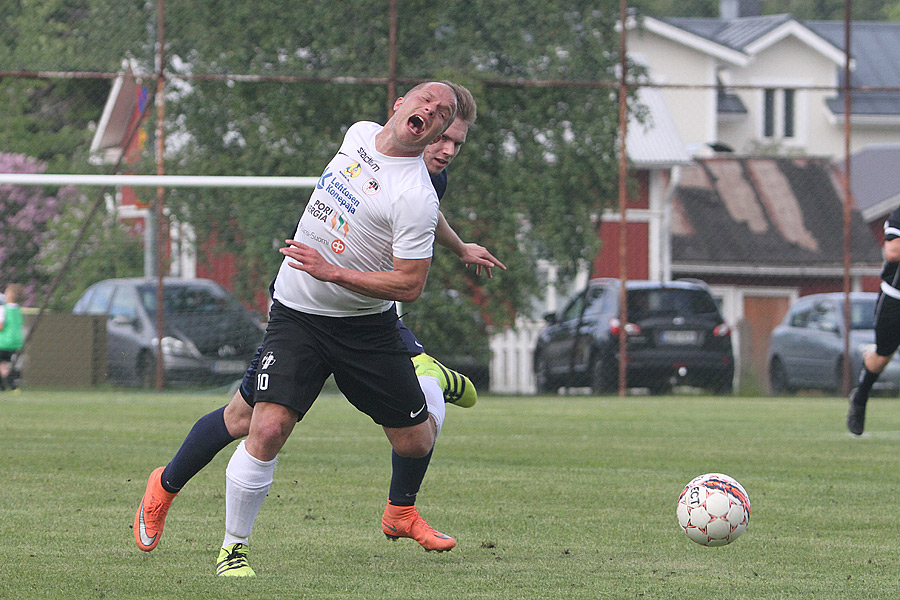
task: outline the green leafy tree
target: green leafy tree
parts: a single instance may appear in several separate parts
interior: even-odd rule
[[[0,2],[0,63],[4,70],[39,71],[117,71],[126,56],[149,56],[153,46],[147,41],[148,23],[152,23],[153,7],[139,0],[43,0],[39,2]],[[0,104],[3,116],[0,120],[0,151],[25,154],[46,163],[52,172],[93,172],[96,168],[86,162],[92,134],[91,124],[97,121],[109,91],[109,82],[98,79],[40,79],[7,77],[0,80]]]
[[[446,250],[437,248],[424,298],[404,307],[431,351],[440,357],[459,351],[485,354],[487,325],[508,325],[517,311],[528,311],[536,288],[536,259],[554,259],[569,277],[594,258],[598,244],[593,218],[616,197],[618,103],[609,87],[576,85],[581,82],[614,81],[618,38],[614,28],[619,3],[569,2],[557,6],[531,0],[435,4],[412,0],[401,4],[398,56],[398,75],[411,79],[452,79],[470,87],[479,103],[479,116],[465,147],[450,169],[450,184],[441,209],[464,240],[485,244],[510,268],[490,280],[477,277]],[[385,122],[389,99],[384,86],[311,82],[249,83],[192,82],[167,107],[170,134],[182,143],[169,158],[167,171],[189,174],[319,175],[352,122],[363,119]],[[386,39],[388,27],[386,6],[361,3],[339,13],[319,5],[295,12],[272,11],[265,5],[252,7],[254,19],[247,20],[247,4],[209,1],[172,4],[168,36],[173,64],[190,73],[247,73],[306,76],[384,76],[387,63]],[[239,295],[266,288],[281,260],[275,249],[292,233],[310,191],[193,189],[173,191],[166,200],[176,216],[197,228],[200,246],[214,255],[225,251],[236,256],[243,281],[237,284]],[[572,82],[568,85],[535,86],[498,84],[516,79]],[[448,339],[446,328],[457,328],[461,339]],[[461,301],[441,301],[448,289]],[[461,314],[481,313],[484,319],[460,318]],[[403,14],[416,14],[415,26]]]
[[[783,14],[791,14],[798,19],[813,20],[843,20],[845,0],[762,0],[760,13],[764,15]],[[629,0],[629,6],[636,9],[642,14],[660,18],[673,17],[699,17],[716,18],[720,16],[720,0]],[[853,0],[851,4],[851,19],[856,20],[871,20],[876,21],[890,19],[890,7],[897,4],[891,0]]]
[[[42,272],[45,288],[57,280],[66,259],[68,263],[47,308],[62,311],[70,311],[78,299],[89,286],[103,279],[119,277],[137,277],[143,274],[144,253],[140,237],[129,231],[103,203],[92,219],[88,219],[96,200],[69,187],[69,192],[60,204],[60,211],[50,225],[54,235],[47,237],[36,260]],[[76,244],[82,229],[87,222],[87,227],[80,243]]]
[[[440,3],[406,0],[400,3],[397,67],[400,94],[418,80],[449,78],[471,87],[479,104],[479,120],[450,172],[451,184],[441,208],[463,239],[487,245],[510,269],[492,279],[477,278],[445,250],[437,248],[425,299],[408,306],[424,329],[418,332],[438,357],[460,349],[460,339],[432,343],[442,327],[457,327],[484,350],[486,327],[510,323],[516,312],[527,311],[537,286],[535,264],[538,258],[554,259],[568,276],[593,259],[598,243],[592,219],[616,198],[618,104],[613,89],[585,82],[613,83],[618,62],[617,2],[507,0]],[[362,119],[384,122],[391,100],[385,85],[360,80],[388,75],[388,3],[354,2],[339,9],[326,3],[248,3],[235,0],[187,0],[166,3],[167,107],[167,173],[176,174],[319,175],[352,122]],[[156,31],[152,3],[105,0],[47,0],[38,11],[17,5],[0,16],[0,63],[35,69],[115,70],[123,57],[133,56],[147,73],[154,70],[152,50]],[[247,301],[267,287],[280,261],[275,249],[291,234],[309,195],[309,191],[180,189],[167,192],[166,205],[172,216],[195,227],[202,260],[214,260],[225,251],[239,262],[236,292]],[[0,144],[26,144],[30,133],[48,141],[28,150],[61,169],[90,170],[82,152],[91,134],[80,107],[92,106],[95,120],[102,105],[94,88],[53,84],[6,83],[17,116],[0,124]],[[248,83],[178,79],[177,73],[286,75],[307,81]],[[72,140],[52,139],[60,123],[72,126]],[[59,107],[61,121],[53,124],[42,119],[48,107]],[[140,172],[153,173],[152,138]],[[70,231],[77,222],[77,211],[58,222]],[[455,292],[460,302],[439,302],[445,291]],[[460,309],[472,315],[477,310],[482,319],[459,319]],[[344,83],[322,83],[322,77],[347,77]],[[519,80],[557,82],[534,86],[514,83]],[[43,94],[47,99],[39,110],[33,100]],[[114,227],[103,235],[120,235]]]
[[[887,4],[885,8],[885,13],[887,20],[892,21],[900,21],[900,2],[893,1]]]

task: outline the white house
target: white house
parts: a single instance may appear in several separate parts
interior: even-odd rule
[[[693,148],[717,144],[742,154],[751,154],[765,146],[774,146],[783,153],[838,157],[844,155],[844,103],[842,91],[845,55],[843,21],[799,21],[789,14],[761,16],[734,11],[737,0],[723,0],[721,18],[681,18],[659,19],[649,16],[634,18],[629,23],[628,54],[648,69],[650,83],[692,87],[664,88],[662,92],[682,138]],[[900,44],[900,23],[853,22],[851,26],[851,85],[871,89],[851,93],[851,152],[855,152],[874,144],[896,143],[900,138],[900,94],[882,89],[900,86],[900,66],[896,54]]]

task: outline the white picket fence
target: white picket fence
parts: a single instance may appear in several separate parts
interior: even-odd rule
[[[535,344],[540,331],[545,324],[529,320],[518,319],[515,328],[510,328],[491,336],[490,345],[492,356],[490,367],[490,391],[495,393],[510,394],[534,394],[536,390],[532,361]]]

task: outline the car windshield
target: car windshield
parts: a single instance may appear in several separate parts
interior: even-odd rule
[[[681,316],[704,315],[714,315],[719,311],[710,295],[699,290],[668,288],[670,289],[647,289],[629,290],[627,294],[628,312],[628,320],[639,320],[650,315],[674,315]]]
[[[219,313],[238,309],[239,305],[221,289],[213,287],[182,285],[165,285],[163,295],[164,313],[169,315],[207,313]],[[156,292],[156,286],[146,285],[138,288],[142,303],[149,314],[155,314],[157,305]]]
[[[851,329],[858,330],[863,330],[874,329],[875,307],[876,299],[855,299],[851,301]]]

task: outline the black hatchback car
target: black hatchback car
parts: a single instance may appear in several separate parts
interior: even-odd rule
[[[610,393],[618,388],[619,364],[619,335],[623,327],[626,334],[626,386],[647,388],[654,394],[667,393],[677,384],[704,388],[718,394],[729,394],[733,391],[734,362],[731,333],[705,283],[693,280],[665,281],[626,281],[627,323],[621,321],[619,309],[621,282],[617,279],[596,279],[569,300],[559,312],[545,315],[546,325],[540,334],[535,348],[533,365],[539,393],[555,392],[560,386],[577,387],[589,386],[595,394]]]
[[[166,385],[219,385],[241,378],[262,340],[264,330],[257,316],[246,309],[220,285],[208,279],[165,278],[163,285],[163,318],[164,326],[162,343],[163,371]],[[100,281],[89,287],[75,305],[73,313],[107,315],[108,377],[118,383],[151,387],[155,381],[157,350],[157,278],[123,278]]]

